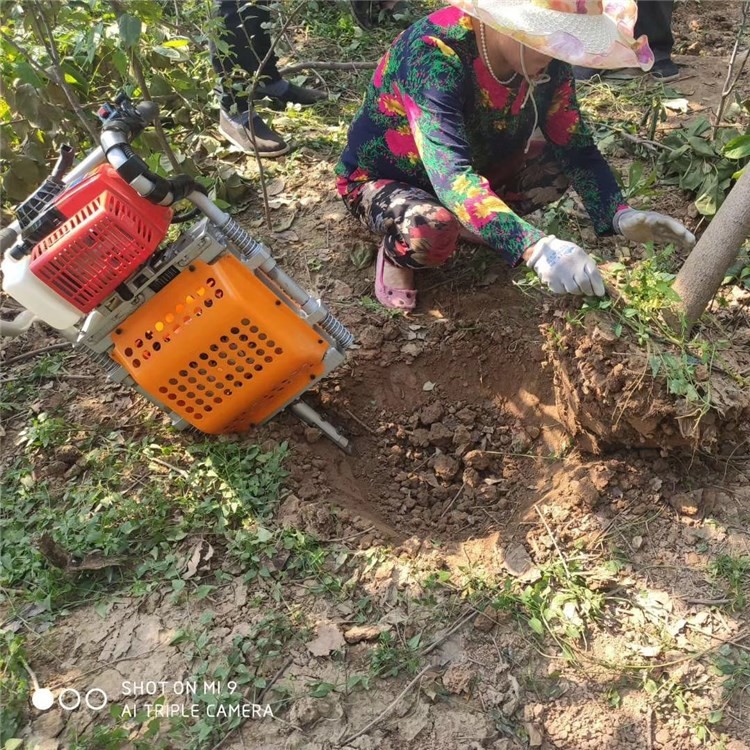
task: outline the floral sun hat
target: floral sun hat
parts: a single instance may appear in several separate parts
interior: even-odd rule
[[[654,58],[646,37],[633,38],[637,13],[636,0],[449,0],[450,3],[494,29],[548,56],[580,66],[597,68],[641,67],[645,72],[653,66]]]

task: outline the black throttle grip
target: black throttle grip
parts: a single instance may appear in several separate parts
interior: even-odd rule
[[[0,230],[0,253],[4,253],[8,249],[14,245],[18,238],[18,233],[12,227],[8,226]]]

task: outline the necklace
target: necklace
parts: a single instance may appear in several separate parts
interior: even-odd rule
[[[501,85],[506,86],[511,83],[518,73],[514,72],[507,80],[500,80],[495,73],[491,64],[488,52],[486,40],[485,26],[483,22],[480,21],[480,34],[481,50],[485,64],[491,75],[494,80]]]

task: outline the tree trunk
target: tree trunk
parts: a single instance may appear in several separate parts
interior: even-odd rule
[[[719,288],[727,271],[737,257],[743,243],[750,233],[750,166],[748,166],[729,194],[680,270],[674,283],[674,288],[682,300],[677,309],[683,314],[688,330],[699,318]]]

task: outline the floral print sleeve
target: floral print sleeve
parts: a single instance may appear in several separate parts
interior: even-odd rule
[[[552,67],[554,92],[545,118],[540,127],[552,149],[555,158],[581,198],[592,221],[596,233],[601,236],[613,234],[612,220],[617,210],[628,207],[611,169],[595,144],[590,130],[582,116],[576,100],[574,80],[571,67],[563,64]]]
[[[479,236],[500,253],[509,264],[514,265],[520,262],[523,251],[545,234],[517,216],[491,188],[488,181],[474,169],[463,111],[464,101],[462,94],[467,86],[466,74],[459,57],[451,47],[435,37],[426,36],[412,46],[411,54],[403,59],[405,87],[396,89],[396,94],[405,112],[421,160],[437,197],[459,220],[464,227]]]

